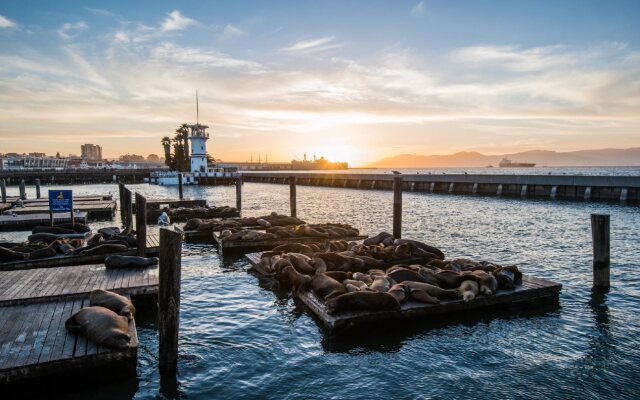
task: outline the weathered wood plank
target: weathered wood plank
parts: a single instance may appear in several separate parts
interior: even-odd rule
[[[224,252],[243,253],[248,253],[263,250],[269,250],[281,245],[291,243],[311,243],[315,242],[322,243],[335,240],[358,241],[366,239],[368,236],[364,235],[349,237],[323,238],[313,237],[282,238],[273,240],[253,241],[236,241],[222,240],[219,233],[214,233],[213,238],[218,247],[218,251],[224,255]]]

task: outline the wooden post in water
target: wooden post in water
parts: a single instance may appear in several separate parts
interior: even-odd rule
[[[591,222],[593,246],[593,286],[598,289],[608,291],[610,287],[610,215],[600,214],[591,214]]]
[[[147,209],[146,204],[147,203],[146,198],[138,193],[135,194],[136,202],[136,232],[137,248],[138,256],[144,257],[146,254],[147,222],[146,213]]]
[[[125,186],[123,182],[119,182],[118,185],[119,194],[120,210],[120,216],[122,225],[125,226],[125,211],[126,213],[125,206],[125,201],[124,194]]]
[[[290,176],[289,178],[290,190],[290,202],[291,216],[293,217],[297,217],[297,209],[296,188],[296,177],[294,176]]]
[[[40,179],[35,179],[36,193],[36,198],[39,199],[41,198],[41,190],[40,186],[41,184]]]
[[[179,195],[179,199],[182,200],[183,198],[183,175],[182,173],[178,173],[178,177]]]
[[[28,197],[26,197],[26,193],[25,182],[23,178],[20,182],[19,187],[20,195],[20,199],[24,200]]]
[[[396,238],[401,238],[402,222],[402,194],[403,178],[400,176],[395,176],[393,183],[394,196],[393,201],[393,236]]]
[[[126,227],[131,227],[132,230],[133,228],[133,215],[132,198],[132,194],[130,190],[126,188],[125,187],[124,194],[125,192],[126,208],[126,214],[125,218],[127,222]]]
[[[238,175],[235,182],[236,188],[236,209],[240,212],[241,212],[242,206],[242,175]]]
[[[178,344],[180,298],[181,266],[181,251],[183,235],[182,231],[163,228],[160,231],[159,278],[158,309],[159,349],[159,368],[162,381],[163,377],[170,382],[175,379],[177,371]]]
[[[2,179],[0,179],[0,187],[1,197],[2,203],[6,203],[6,182],[4,178]]]

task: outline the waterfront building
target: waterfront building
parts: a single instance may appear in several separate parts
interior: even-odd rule
[[[81,145],[81,157],[88,161],[102,161],[102,147],[99,145],[89,144]]]

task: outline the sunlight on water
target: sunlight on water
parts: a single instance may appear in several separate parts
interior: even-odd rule
[[[388,324],[342,336],[329,335],[286,294],[273,289],[248,271],[248,262],[238,259],[221,262],[214,250],[206,245],[184,245],[180,341],[180,390],[188,399],[267,398],[274,399],[463,398],[557,398],[590,399],[610,397],[633,398],[640,373],[640,353],[637,342],[640,332],[640,287],[638,249],[640,238],[640,208],[615,204],[502,199],[487,197],[459,196],[404,193],[403,236],[429,242],[441,248],[450,257],[478,257],[502,263],[517,263],[526,273],[563,283],[559,309],[518,311],[498,310],[489,314],[467,315],[455,320],[438,319],[406,324]],[[298,216],[310,222],[347,222],[370,234],[391,229],[392,196],[390,192],[298,186]],[[64,396],[75,398],[153,398],[158,394],[157,353],[157,332],[153,319],[138,321],[140,343],[138,381],[102,387],[97,391]],[[606,297],[591,293],[591,246],[589,213],[611,213],[612,290]],[[288,185],[244,184],[243,215],[255,216],[273,211],[289,213]],[[235,187],[185,187],[185,197],[205,198],[214,205],[235,205]],[[177,188],[131,184],[130,189],[152,198],[177,197]],[[91,185],[74,187],[74,194],[118,193],[115,185]],[[1,233],[0,238],[23,239],[28,233]],[[118,223],[98,222],[95,228]]]

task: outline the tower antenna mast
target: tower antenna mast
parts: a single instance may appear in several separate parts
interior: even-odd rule
[[[197,116],[197,125],[199,125],[199,107],[198,96],[198,92],[196,89],[196,100]]]

